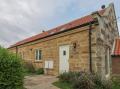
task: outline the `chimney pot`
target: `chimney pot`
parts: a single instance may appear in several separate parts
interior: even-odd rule
[[[105,9],[106,8],[104,4],[103,6],[102,4],[101,9]]]
[[[45,32],[43,29],[42,32]]]

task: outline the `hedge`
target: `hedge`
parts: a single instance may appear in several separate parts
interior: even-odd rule
[[[0,89],[23,89],[23,82],[24,76],[23,72],[24,73],[22,65],[21,58],[12,53],[8,52],[7,49],[5,49],[1,47],[0,48]]]

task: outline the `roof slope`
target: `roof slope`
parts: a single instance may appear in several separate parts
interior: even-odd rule
[[[71,28],[76,27],[80,25],[81,25],[94,21],[94,18],[93,20],[92,15],[87,15],[87,16],[80,18],[76,20],[72,21],[68,23],[57,27],[52,29],[39,34],[31,37],[18,42],[15,44],[10,46],[9,48],[24,44],[30,42],[40,39],[42,39],[43,38],[57,33],[68,30]],[[101,16],[103,14],[105,10],[102,10],[98,11]]]
[[[115,56],[120,56],[120,39],[116,39],[115,42],[112,55]]]

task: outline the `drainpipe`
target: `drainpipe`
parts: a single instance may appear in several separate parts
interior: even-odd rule
[[[16,45],[16,57],[18,53],[18,47]]]
[[[92,32],[91,34],[92,27],[92,23],[90,21],[89,28],[89,69],[92,74],[92,56],[91,43],[91,38]]]

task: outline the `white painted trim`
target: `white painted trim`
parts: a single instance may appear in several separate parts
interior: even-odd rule
[[[116,42],[116,39],[114,39],[114,41],[111,54],[112,56],[114,53],[115,46]]]
[[[108,68],[108,73],[105,75],[107,79],[108,77],[109,79],[110,73],[110,60],[111,56],[110,53],[110,49],[108,47],[107,52],[107,62],[108,64],[107,68],[108,66],[107,70]],[[105,62],[105,64],[106,64],[106,63]],[[105,67],[105,69],[106,69],[106,68]]]
[[[35,49],[35,61],[40,61],[42,59],[39,59],[40,54],[41,56],[40,51],[42,50],[38,49]],[[41,51],[41,53],[42,53],[42,52]]]
[[[69,53],[70,53],[69,51],[70,51],[70,45],[61,45],[61,46],[59,46],[59,73],[61,74],[61,73],[68,72],[69,71]],[[66,54],[65,57],[64,57],[63,52],[64,50],[66,50]],[[68,53],[67,52],[68,52]],[[64,59],[63,58],[64,58]],[[63,59],[63,60],[62,60]]]

